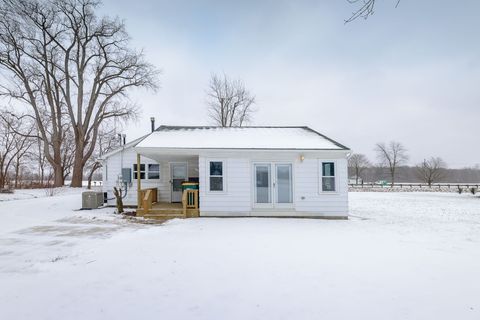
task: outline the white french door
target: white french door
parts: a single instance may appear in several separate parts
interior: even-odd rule
[[[293,206],[293,180],[292,163],[267,163],[261,162],[253,164],[254,184],[254,207],[259,208],[287,208]]]

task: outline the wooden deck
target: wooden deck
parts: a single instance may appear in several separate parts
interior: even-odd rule
[[[198,195],[198,190],[185,190],[182,199],[182,203],[154,202],[151,194],[150,194],[147,189],[141,191],[143,199],[141,207],[137,208],[137,216],[142,216],[146,218],[162,219],[179,218],[191,218],[199,216]]]

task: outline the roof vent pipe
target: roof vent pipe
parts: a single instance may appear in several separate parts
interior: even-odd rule
[[[151,123],[151,132],[154,132],[155,130],[155,117],[151,117],[150,119]]]

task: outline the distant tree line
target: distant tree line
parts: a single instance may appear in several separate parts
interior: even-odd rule
[[[392,185],[395,183],[424,183],[430,186],[435,183],[480,183],[480,167],[456,169],[448,168],[444,160],[439,157],[433,156],[413,166],[405,165],[409,158],[405,147],[399,142],[393,141],[389,143],[377,143],[375,147],[376,156],[376,162],[372,162],[363,154],[353,154],[349,157],[348,164],[348,169],[350,181],[359,184],[363,182],[376,182],[385,181]]]

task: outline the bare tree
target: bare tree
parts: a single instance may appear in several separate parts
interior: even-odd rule
[[[377,157],[381,165],[387,167],[389,171],[391,182],[391,186],[393,187],[395,180],[395,176],[398,166],[405,164],[408,159],[407,151],[401,143],[392,141],[387,145],[384,143],[377,143],[375,149],[377,153]]]
[[[18,184],[18,171],[20,167],[20,164],[28,150],[31,147],[32,143],[28,136],[32,129],[30,124],[25,123],[25,119],[19,120],[3,108],[0,112],[0,189],[4,188],[8,179],[10,169],[13,164],[15,167],[15,183]],[[27,131],[26,136],[19,133],[23,131]]]
[[[374,9],[376,4],[376,0],[346,0],[351,4],[359,4],[359,6],[357,10],[353,12],[349,19],[345,20],[345,23],[349,23],[358,18],[362,18],[366,19],[370,16],[374,14]],[[395,7],[398,7],[400,0],[393,0],[396,2]]]
[[[16,189],[19,187],[20,173],[21,166],[26,162],[24,161],[28,158],[26,156],[30,150],[33,145],[35,141],[34,139],[28,137],[32,130],[32,126],[29,126],[28,129],[24,129],[27,135],[23,135],[15,134],[15,154],[16,152],[15,160],[14,169],[15,167],[14,174],[14,188]]]
[[[138,112],[137,106],[128,102],[128,90],[135,87],[157,89],[157,68],[146,62],[143,53],[129,48],[129,38],[123,22],[117,18],[98,17],[96,13],[100,4],[99,0],[3,0],[0,6],[0,67],[5,71],[10,82],[0,86],[2,94],[27,104],[36,120],[39,134],[43,142],[45,156],[54,169],[55,186],[63,185],[65,173],[63,165],[70,160],[64,153],[69,149],[64,147],[67,129],[72,131],[74,141],[72,177],[72,186],[77,187],[81,186],[84,166],[94,151],[97,141],[100,124],[113,119],[126,120],[136,116]]]
[[[423,182],[427,183],[429,187],[434,183],[445,177],[446,173],[445,171],[446,167],[446,163],[439,157],[432,157],[428,160],[425,159],[420,165],[419,163],[416,167],[417,177],[423,181]]]
[[[366,169],[371,166],[370,162],[364,154],[353,154],[349,157],[348,162],[348,166],[352,174],[354,174],[356,179],[356,184],[358,184],[360,178],[364,179],[362,175],[365,170]]]
[[[255,102],[255,98],[245,87],[243,81],[239,80],[232,80],[228,78],[226,74],[219,76],[215,74],[212,74],[207,93],[207,105],[208,103],[211,118],[216,125],[224,127],[240,127],[251,121],[251,117],[254,112],[253,106]]]
[[[104,127],[100,130],[99,135],[98,142],[92,157],[89,160],[86,165],[86,169],[88,170],[87,181],[88,181],[87,188],[91,190],[91,184],[93,176],[96,171],[102,167],[102,162],[99,160],[100,156],[118,147],[119,145],[119,140],[118,140],[115,128],[108,128]]]

